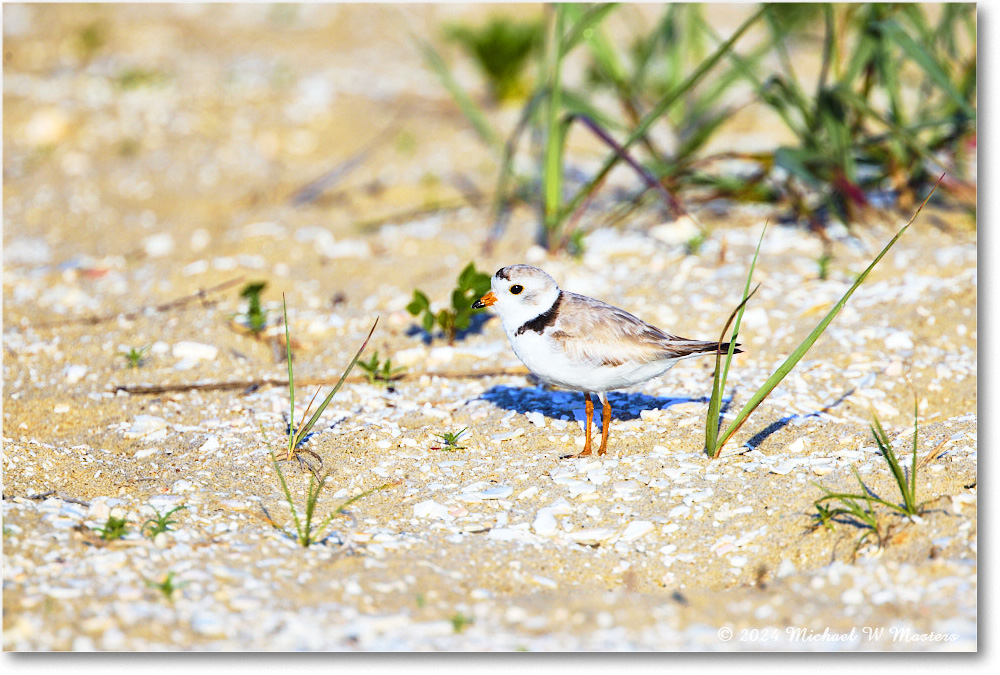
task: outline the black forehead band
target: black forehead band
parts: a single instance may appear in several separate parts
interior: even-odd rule
[[[509,280],[509,278],[506,267],[499,269],[495,274],[495,276],[502,279]]]

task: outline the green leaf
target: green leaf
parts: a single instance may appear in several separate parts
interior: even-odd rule
[[[468,291],[460,288],[455,288],[452,293],[452,306],[456,313],[460,313],[469,309],[472,303],[469,297]]]
[[[475,300],[477,299],[491,290],[491,276],[486,274],[480,274],[475,281],[473,289],[474,289]]]
[[[433,330],[435,319],[434,315],[428,310],[424,314],[422,320],[422,326],[425,331],[429,333]]]
[[[458,287],[463,290],[472,288],[476,273],[475,267],[473,262],[470,262],[461,272],[458,278]]]
[[[411,315],[416,316],[421,312],[429,309],[430,305],[429,299],[425,294],[418,290],[414,290],[414,299],[407,305],[407,310]]]

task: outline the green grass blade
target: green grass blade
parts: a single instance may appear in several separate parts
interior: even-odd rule
[[[762,16],[766,9],[762,7],[750,17],[707,59],[680,85],[661,98],[653,108],[642,119],[622,146],[626,150],[639,139],[645,137],[650,126],[662,117],[665,112],[678,100],[695,86],[716,63],[729,53],[738,39]],[[616,153],[608,158],[595,176],[577,192],[567,205],[562,213],[567,214],[574,212],[580,205],[603,181],[621,157]]]
[[[294,391],[294,381],[291,351],[291,343],[289,329],[289,324],[287,314],[287,307],[284,293],[282,293],[283,304],[284,324],[286,340],[286,358],[289,381],[290,403],[289,434],[289,445],[288,450],[289,458],[294,449],[295,428],[294,421],[295,404]]]
[[[794,367],[822,334],[868,275],[910,226],[934,193],[944,176],[942,175],[925,199],[906,223],[886,245],[871,263],[858,277],[854,283],[810,334],[778,368],[747,403],[721,437],[715,450],[716,454],[720,453],[722,447],[742,425],[749,416]]]
[[[722,377],[722,387],[724,388],[734,353],[743,315],[747,301],[756,292],[756,288],[751,293],[750,286],[756,263],[758,259],[761,246],[767,227],[767,222],[765,222],[749,270],[741,304],[738,310],[734,324]]]
[[[560,220],[559,214],[562,196],[562,154],[564,129],[559,120],[561,109],[561,73],[562,53],[560,47],[563,29],[563,20],[566,9],[564,5],[556,5],[552,37],[550,41],[548,61],[549,81],[549,92],[546,128],[546,142],[543,177],[544,225],[550,247],[554,241],[553,235],[558,228]]]
[[[350,363],[344,371],[337,383],[307,422],[296,432],[293,449],[299,445],[318,420],[335,395],[340,389],[350,372],[358,361],[360,357],[370,340],[378,323],[377,317],[368,335]]]
[[[585,38],[593,42],[595,33],[601,36],[599,40],[604,43],[601,48],[612,50],[605,37],[596,30],[609,13],[617,9],[619,5],[615,3],[603,3],[591,5],[582,11],[576,6],[566,5],[570,15],[570,28],[561,39],[560,48],[562,55],[566,55]],[[599,55],[607,58],[607,53]]]
[[[456,81],[447,65],[431,44],[418,38],[413,38],[422,54],[426,63],[437,75],[454,100],[479,136],[494,150],[499,153],[501,149],[501,144],[498,136],[482,109]]]
[[[853,465],[851,467],[855,477],[858,481],[862,489],[862,495],[867,505],[867,508],[864,512],[870,520],[873,529],[877,531],[877,518],[874,511],[873,498],[868,489],[861,478],[859,473]]]
[[[301,529],[300,520],[291,494],[277,460],[273,453],[269,453],[275,470],[279,478],[279,482],[292,515],[296,528],[296,532],[301,538]]]
[[[890,20],[879,22],[878,26],[893,40],[910,59],[918,64],[933,82],[951,97],[952,101],[956,104],[968,115],[975,115],[974,109],[959,92],[943,68],[923,46],[919,44],[895,22]]]
[[[725,386],[726,376],[721,374],[721,353],[717,351],[716,356],[715,372],[713,378],[713,389],[709,401],[708,415],[706,421],[706,450],[708,454],[714,457],[719,424],[718,415]],[[730,315],[720,335],[718,343],[721,344],[738,314],[742,317],[742,311],[749,300],[759,287],[759,285],[742,300],[740,304]],[[735,329],[730,339],[730,350],[735,349],[734,345],[737,334]],[[725,370],[728,371],[728,360]],[[731,359],[732,351],[728,355]]]
[[[876,416],[873,416],[872,430],[880,452],[886,461],[904,501],[904,507],[903,512],[911,515],[916,513],[916,505],[911,494],[906,476],[892,448],[887,435]]]
[[[316,529],[318,539],[320,533],[324,531],[329,524],[334,518],[343,514],[349,505],[374,493],[386,489],[395,483],[385,483],[369,490],[358,494],[346,500],[327,516]]]
[[[914,394],[914,430],[912,448],[912,454],[910,478],[910,498],[912,503],[916,506],[916,480],[918,461],[917,462],[918,442],[918,415],[919,409],[915,394]]]
[[[327,479],[327,476],[317,479],[314,473],[310,473],[310,481],[307,492],[305,520],[303,529],[304,536],[300,542],[303,546],[308,547],[314,540],[312,523],[319,497]]]
[[[578,5],[569,3],[565,5],[570,28],[562,42],[566,45],[574,44],[578,40],[577,36],[582,36],[587,42],[596,67],[611,81],[619,92],[624,92],[627,87],[628,77],[619,55],[601,28],[601,24],[609,12],[617,8],[615,4],[596,4],[581,13]],[[564,48],[563,55],[569,51]]]
[[[708,413],[706,421],[706,452],[715,459],[721,451],[721,445],[717,444],[719,425],[719,420],[718,416],[732,358],[744,310],[749,299],[757,289],[750,293],[749,289],[759,252],[767,226],[766,222],[760,236],[750,267],[741,303],[730,317],[720,336],[719,345],[723,342],[731,322],[735,321],[730,339],[724,368],[720,368],[721,364],[721,355],[717,351],[712,393],[710,397]]]

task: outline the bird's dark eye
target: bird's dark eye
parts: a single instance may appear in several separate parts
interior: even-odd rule
[[[524,290],[523,286],[517,284],[510,286],[510,292],[515,295],[519,294]]]

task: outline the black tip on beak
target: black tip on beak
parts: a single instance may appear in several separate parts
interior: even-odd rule
[[[481,299],[477,299],[472,305],[471,307],[474,309],[479,309],[484,308],[487,306],[486,305],[482,303]]]

